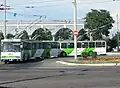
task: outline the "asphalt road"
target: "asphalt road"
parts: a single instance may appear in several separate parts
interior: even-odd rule
[[[58,59],[53,59],[49,60],[45,60],[41,62],[35,62],[12,64],[1,64],[0,67],[0,88],[4,87],[9,88],[120,88],[120,67],[96,67],[78,66],[68,66],[55,63],[55,61]],[[63,59],[70,59],[68,58],[59,58],[60,60]],[[71,59],[73,59],[72,57]]]

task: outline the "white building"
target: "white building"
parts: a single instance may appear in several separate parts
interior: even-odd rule
[[[54,34],[61,28],[71,28],[69,29],[74,30],[74,26],[73,21],[59,20],[54,20],[50,21],[46,20],[42,21],[38,20],[39,21],[31,20],[7,20],[6,23],[6,34],[11,33],[13,34],[18,33],[24,30],[26,30],[30,36],[34,30],[38,28],[45,28],[49,29],[52,33],[53,34]],[[5,22],[6,21],[2,20],[0,22],[0,29],[4,34],[5,32]],[[84,22],[82,21],[78,21],[77,24],[77,29],[79,30],[83,28],[84,28]]]

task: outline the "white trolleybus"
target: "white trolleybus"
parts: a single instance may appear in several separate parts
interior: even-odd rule
[[[68,56],[74,56],[75,53],[74,48],[74,41],[41,41],[29,40],[13,39],[3,39],[5,40],[1,40],[1,61],[5,62],[16,61],[27,61],[39,58],[45,58],[54,57],[65,56],[63,57]],[[93,51],[97,52],[98,55],[105,54],[106,54],[106,42],[104,41],[78,41],[77,44],[77,55],[81,55],[82,52],[88,52],[86,53],[95,52]]]

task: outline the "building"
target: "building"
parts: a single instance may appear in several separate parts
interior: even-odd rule
[[[19,33],[24,30],[26,30],[30,36],[34,30],[35,32],[35,29],[40,28],[45,28],[49,29],[52,33],[53,36],[59,29],[64,28],[71,28],[69,29],[74,30],[74,25],[73,21],[59,20],[54,20],[50,21],[46,20],[42,21],[40,20],[34,21],[36,20],[6,20],[6,30],[6,34],[10,33],[14,34]],[[5,32],[5,21],[3,20],[1,20],[0,23],[0,29],[4,34]],[[84,28],[84,22],[82,21],[78,21],[77,24],[77,29],[79,30],[83,28]]]

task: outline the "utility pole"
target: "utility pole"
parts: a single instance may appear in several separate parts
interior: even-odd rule
[[[77,5],[76,7],[77,3],[76,5],[76,0],[73,1],[74,6],[74,33],[77,32],[75,33],[79,33],[77,31],[77,24],[76,26],[77,22]],[[77,35],[79,34],[74,34],[74,47],[75,52],[74,59],[77,60]]]
[[[117,22],[116,23],[117,35],[117,51],[119,51],[119,27],[118,23],[119,25],[118,19],[118,15],[117,13],[116,18]]]
[[[5,37],[6,39],[6,0],[4,0],[4,12],[5,10],[4,15],[4,25]]]

